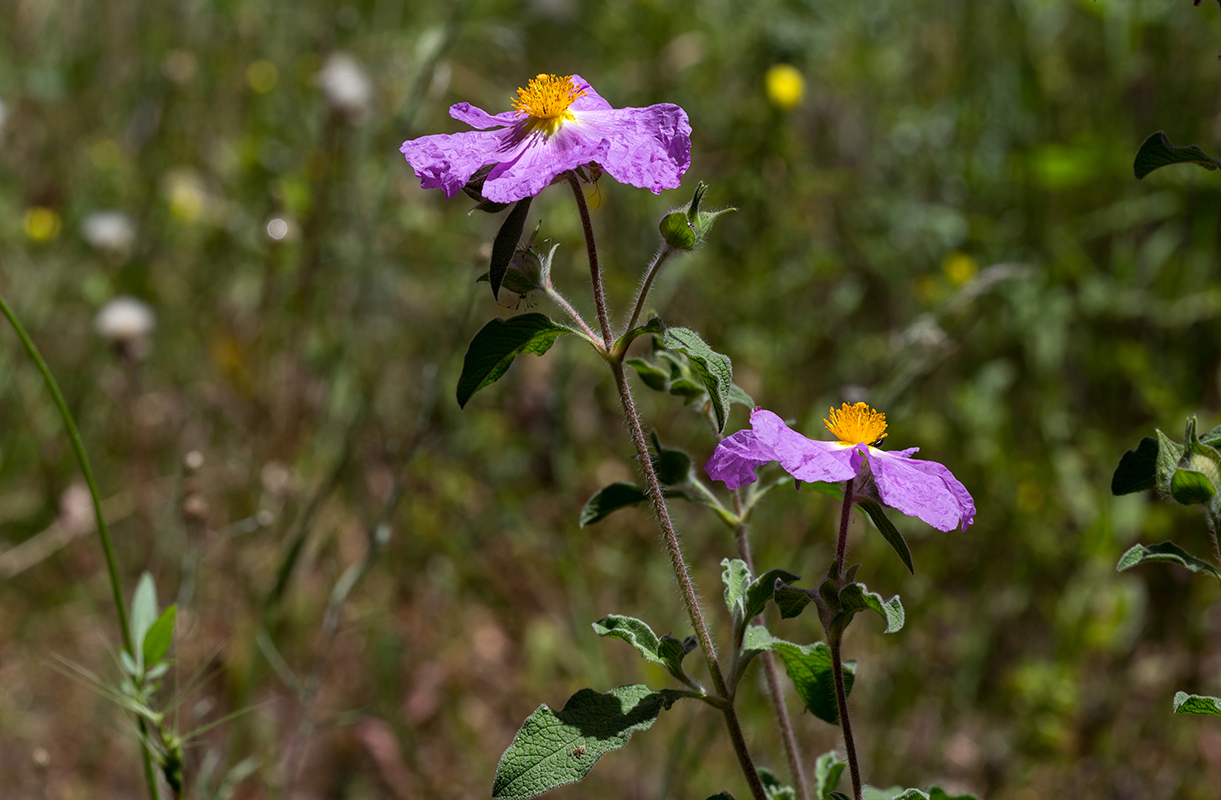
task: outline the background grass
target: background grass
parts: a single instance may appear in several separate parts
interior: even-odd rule
[[[241,708],[254,710],[199,737],[186,770],[207,797],[230,766],[255,758],[237,797],[277,797],[296,763],[295,797],[486,797],[499,755],[538,703],[560,705],[576,689],[668,680],[621,643],[597,641],[588,623],[610,612],[642,616],[658,631],[688,632],[650,517],[634,509],[582,531],[576,513],[597,487],[633,474],[613,387],[591,353],[564,341],[543,359],[526,358],[460,412],[452,396],[466,342],[491,316],[515,313],[478,284],[498,222],[420,188],[396,150],[404,138],[462,129],[445,112],[460,99],[496,112],[536,72],[580,73],[617,107],[678,102],[694,125],[692,163],[682,188],[659,197],[602,179],[593,197],[610,295],[621,313],[656,243],[656,220],[704,179],[713,205],[733,205],[700,252],[666,269],[652,304],[668,322],[694,327],[735,362],[735,378],[759,402],[815,434],[828,405],[865,397],[888,413],[892,443],[949,465],[974,494],[980,514],[968,532],[944,534],[898,519],[914,550],[915,577],[863,526],[851,543],[871,589],[904,597],[909,626],[887,638],[870,619],[852,628],[845,653],[862,661],[853,700],[867,780],[878,785],[944,785],[995,797],[1214,798],[1221,781],[1221,730],[1211,720],[1170,716],[1174,690],[1221,694],[1221,612],[1213,585],[1166,567],[1113,572],[1128,545],[1171,538],[1201,556],[1210,548],[1204,519],[1145,497],[1111,498],[1108,479],[1121,453],[1157,426],[1176,436],[1189,413],[1215,425],[1221,395],[1221,186],[1216,175],[1182,165],[1134,181],[1130,159],[1150,131],[1218,151],[1218,9],[1177,0],[826,0],[354,2],[14,0],[0,19],[0,288],[39,342],[78,417],[109,507],[129,593],[142,569],[154,573],[162,603],[180,602],[176,684],[205,677],[177,707],[184,732]],[[20,543],[72,539],[0,583],[0,770],[5,798],[140,796],[133,728],[115,706],[46,666],[56,653],[111,677],[117,633],[99,548],[80,519],[79,474],[38,377],[8,332],[0,340],[0,563]],[[744,790],[714,713],[681,705],[559,797],[701,797]],[[821,495],[777,491],[755,517],[756,562],[816,576],[830,560],[836,509]],[[552,188],[530,210],[559,248],[555,270],[560,287],[588,313],[579,223],[566,191]],[[109,298],[140,296],[158,314],[148,359],[135,364],[92,332],[92,317]],[[734,546],[708,513],[676,508],[701,590],[721,629],[719,562]],[[328,107],[316,78],[332,52],[351,53],[373,83],[368,112],[355,116]],[[702,422],[669,398],[641,394],[645,422],[702,462],[714,444]],[[749,739],[760,763],[785,771],[760,684],[742,693]],[[92,248],[81,232],[88,215],[111,208],[129,215],[137,235],[128,249]],[[768,104],[763,74],[782,61],[805,74],[805,99],[788,113]],[[389,533],[328,632],[323,615],[340,574],[365,559],[379,524]],[[808,759],[836,745],[836,731],[801,713],[796,719]],[[774,623],[777,634],[806,642],[818,636],[813,617]],[[289,223],[283,241],[266,235],[270,219]]]

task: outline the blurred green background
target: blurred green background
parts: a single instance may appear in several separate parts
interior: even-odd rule
[[[1173,539],[1201,557],[1211,550],[1204,519],[1144,496],[1111,498],[1108,480],[1122,452],[1159,426],[1176,436],[1189,413],[1213,426],[1221,399],[1221,182],[1189,165],[1132,178],[1131,156],[1152,130],[1218,150],[1218,8],[1179,0],[835,0],[330,2],[266,0],[10,0],[0,20],[0,289],[42,348],[80,422],[107,504],[128,593],[143,569],[155,575],[162,604],[179,601],[178,665],[163,696],[200,676],[176,707],[184,733],[241,708],[254,709],[197,737],[186,766],[194,797],[226,796],[225,771],[252,758],[234,797],[483,797],[516,727],[540,702],[559,707],[576,689],[668,680],[621,642],[597,640],[588,623],[608,613],[639,615],[660,632],[689,633],[651,517],[635,509],[579,530],[576,513],[598,486],[632,477],[631,453],[607,371],[576,341],[562,341],[544,358],[525,357],[460,412],[452,396],[467,341],[488,320],[529,304],[478,285],[499,221],[420,188],[396,149],[405,138],[464,129],[446,114],[460,100],[497,112],[536,72],[579,73],[616,107],[678,102],[693,122],[692,164],[682,188],[659,197],[603,179],[591,193],[611,298],[621,316],[657,242],[656,220],[706,180],[712,205],[733,205],[702,250],[665,270],[651,305],[734,359],[736,380],[759,402],[815,435],[830,404],[865,398],[888,414],[891,444],[947,464],[973,493],[980,513],[969,531],[947,534],[898,518],[914,550],[914,578],[859,519],[851,545],[870,589],[903,597],[909,624],[895,636],[864,619],[849,632],[845,656],[861,660],[852,706],[868,782],[948,787],[991,797],[1210,798],[1221,784],[1221,728],[1207,719],[1170,715],[1175,690],[1221,695],[1221,611],[1216,586],[1165,566],[1115,574],[1116,558],[1134,542]],[[114,704],[51,668],[57,654],[112,678],[118,630],[78,471],[40,379],[7,329],[0,350],[0,774],[4,798],[140,797],[143,792],[133,725]],[[722,790],[746,794],[716,714],[689,703],[554,797],[702,798]],[[755,563],[816,576],[830,560],[836,507],[815,492],[776,491],[755,516]],[[570,193],[547,190],[530,212],[559,247],[556,282],[588,315],[587,270]],[[719,567],[733,540],[703,508],[675,508],[706,603],[723,636]],[[715,444],[702,422],[672,399],[640,391],[644,422],[702,462]],[[740,693],[749,742],[759,762],[786,773],[757,672]],[[130,294],[151,306],[157,325],[146,337],[107,342],[94,323],[107,301]],[[808,764],[838,739],[789,696]],[[805,88],[792,107],[768,97],[766,73],[778,63],[796,68]],[[339,576],[359,563],[365,570],[330,627],[323,620]],[[771,626],[797,642],[820,636],[810,615]]]

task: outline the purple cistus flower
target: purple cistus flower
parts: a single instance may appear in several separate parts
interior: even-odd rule
[[[658,104],[643,108],[615,109],[578,75],[560,77],[541,73],[518,92],[512,110],[493,115],[463,102],[450,107],[450,116],[480,130],[426,136],[405,142],[400,149],[425,188],[442,188],[448,198],[454,197],[481,166],[494,164],[481,189],[486,199],[503,204],[536,195],[562,173],[593,162],[617,181],[659,192],[677,187],[690,162],[690,125],[686,113],[675,104]]]
[[[881,502],[907,515],[916,517],[942,531],[965,528],[974,522],[975,506],[966,488],[942,464],[910,458],[919,448],[887,452],[878,447],[885,436],[885,416],[861,402],[851,406],[845,403],[839,411],[832,409],[825,425],[837,438],[837,442],[812,440],[790,429],[776,414],[758,407],[751,414],[752,429],[740,431],[721,441],[705,466],[707,475],[733,489],[757,481],[755,468],[775,460],[794,478],[807,482],[838,482],[856,478],[867,464]]]

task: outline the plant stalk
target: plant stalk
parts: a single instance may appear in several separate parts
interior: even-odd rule
[[[610,353],[613,343],[613,333],[610,325],[604,293],[602,278],[598,262],[596,246],[588,205],[578,179],[574,173],[570,172],[566,176],[572,188],[582,223],[590,268],[592,289],[600,327],[606,352]]]
[[[827,631],[831,651],[833,675],[841,727],[843,734],[855,800],[862,800],[862,790],[859,765],[850,723],[846,688],[844,680],[841,651],[842,629],[831,626]],[[849,479],[845,484],[834,577],[837,583],[842,578],[851,508],[853,504],[853,489],[854,479]]]
[[[114,601],[118,615],[125,649],[134,657],[135,653],[123,598],[122,586],[108,528],[101,506],[101,501],[93,474],[79,432],[56,381],[37,347],[4,299],[0,296],[0,311],[12,326],[29,356],[41,374],[62,420],[92,499],[97,529],[105,557]],[[158,800],[159,796],[151,752],[148,743],[148,731],[144,718],[136,715],[139,727],[145,779],[152,799]]]
[[[799,800],[810,800],[809,790],[807,785],[803,766],[789,714],[785,705],[774,657],[772,652],[766,651],[759,656],[762,662],[770,700],[776,715],[777,723],[781,733],[785,753],[798,795]],[[752,575],[755,571],[748,535],[748,525],[741,523],[734,529],[740,558],[745,562]],[[735,512],[740,519],[742,515],[742,508],[738,489],[733,491],[733,497]]]
[[[657,254],[647,270],[638,292],[634,307],[626,329],[630,330],[636,326],[651,289],[652,284],[662,265],[675,251],[669,244],[663,244],[662,248]]]

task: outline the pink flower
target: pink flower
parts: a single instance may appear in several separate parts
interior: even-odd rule
[[[812,440],[790,429],[775,413],[756,407],[751,415],[752,429],[740,431],[722,440],[705,466],[707,474],[732,489],[757,481],[755,468],[776,460],[792,477],[805,482],[840,482],[856,478],[868,469],[882,502],[909,516],[915,516],[941,531],[965,528],[974,522],[975,506],[965,487],[942,464],[910,458],[919,448],[896,451],[880,450],[881,441],[886,435],[885,416],[860,403],[850,406],[845,403],[839,411],[832,409],[825,426],[839,439],[835,441]]]
[[[677,187],[690,162],[690,125],[686,113],[675,104],[659,104],[643,108],[615,109],[578,75],[558,77],[541,73],[518,91],[513,110],[494,115],[463,102],[450,107],[450,116],[480,130],[426,136],[405,142],[400,149],[425,188],[441,188],[449,199],[455,196],[481,166],[493,164],[481,191],[488,200],[505,203],[536,195],[562,173],[593,162],[617,181],[659,192]]]

